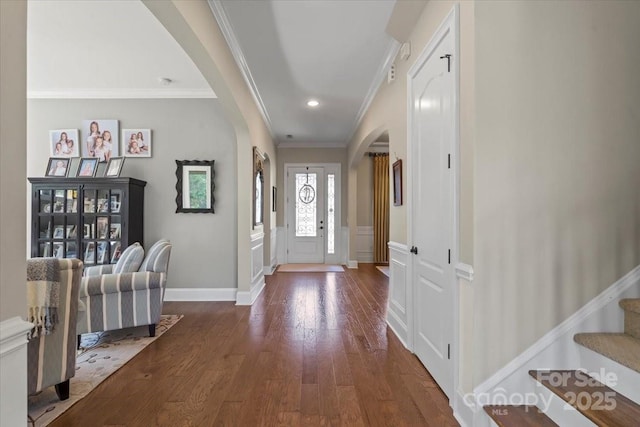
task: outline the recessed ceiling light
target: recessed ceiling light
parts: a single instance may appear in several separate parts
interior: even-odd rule
[[[312,99],[308,101],[307,104],[310,107],[317,107],[319,104],[318,100]]]

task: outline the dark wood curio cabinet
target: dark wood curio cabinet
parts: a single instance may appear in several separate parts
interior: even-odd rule
[[[109,264],[117,261],[124,249],[134,242],[143,243],[144,193],[146,182],[132,178],[30,178],[32,202],[31,229],[31,257],[79,258],[87,265]]]

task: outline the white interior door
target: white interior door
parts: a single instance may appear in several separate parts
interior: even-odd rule
[[[448,71],[448,60],[441,57],[451,53],[453,36],[449,33],[437,42],[431,54],[413,76],[411,84],[411,106],[410,129],[412,141],[412,209],[413,271],[414,319],[413,336],[415,353],[449,398],[453,390],[453,366],[450,346],[453,341],[453,278],[453,267],[451,263],[451,252],[454,236],[453,230],[454,220],[454,177],[449,165],[455,136],[453,103],[454,93],[454,75]]]
[[[288,189],[287,200],[287,234],[288,238],[287,255],[287,263],[325,263],[325,245],[324,232],[326,228],[325,219],[325,180],[324,167],[288,167],[287,171]]]

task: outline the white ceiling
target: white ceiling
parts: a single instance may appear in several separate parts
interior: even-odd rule
[[[386,76],[386,68],[397,51],[398,43],[384,31],[395,4],[395,0],[314,0],[300,1],[280,0],[258,1],[236,0],[210,0],[210,4],[241,67],[245,65],[246,76],[257,93],[258,103],[263,106],[274,137],[278,143],[289,145],[346,146],[359,121],[380,83]],[[305,105],[310,98],[318,99],[320,106],[313,109]]]
[[[59,98],[100,98],[104,97],[123,98],[171,97],[216,97],[195,65],[169,33],[139,0],[88,0],[76,1],[28,0],[28,91],[30,97]],[[166,86],[157,81],[161,77],[171,78],[172,83]]]
[[[294,146],[346,146],[377,89],[386,76],[386,69],[397,52],[398,43],[384,31],[395,6],[395,0],[208,0],[244,73],[277,143]],[[28,92],[30,98],[143,98],[166,97],[216,97],[197,68],[178,44],[142,3],[136,0],[29,0],[28,7]],[[309,98],[320,100],[320,106],[314,109],[305,106]],[[159,82],[162,76],[173,80],[167,87]]]

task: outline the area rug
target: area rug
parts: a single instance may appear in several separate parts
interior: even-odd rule
[[[344,272],[343,266],[338,265],[316,264],[283,264],[278,267],[277,272]]]
[[[376,266],[377,269],[381,272],[388,277],[390,277],[390,271],[389,266]]]
[[[148,327],[144,326],[113,331],[87,334],[82,335],[81,347],[78,351],[75,376],[70,380],[70,397],[65,401],[59,401],[53,386],[33,396],[29,397],[28,408],[28,426],[35,427],[42,427],[47,425],[78,401],[86,396],[103,381],[125,364],[151,343],[157,339],[178,322],[184,316],[180,315],[163,315],[156,328],[156,337],[148,337]]]

